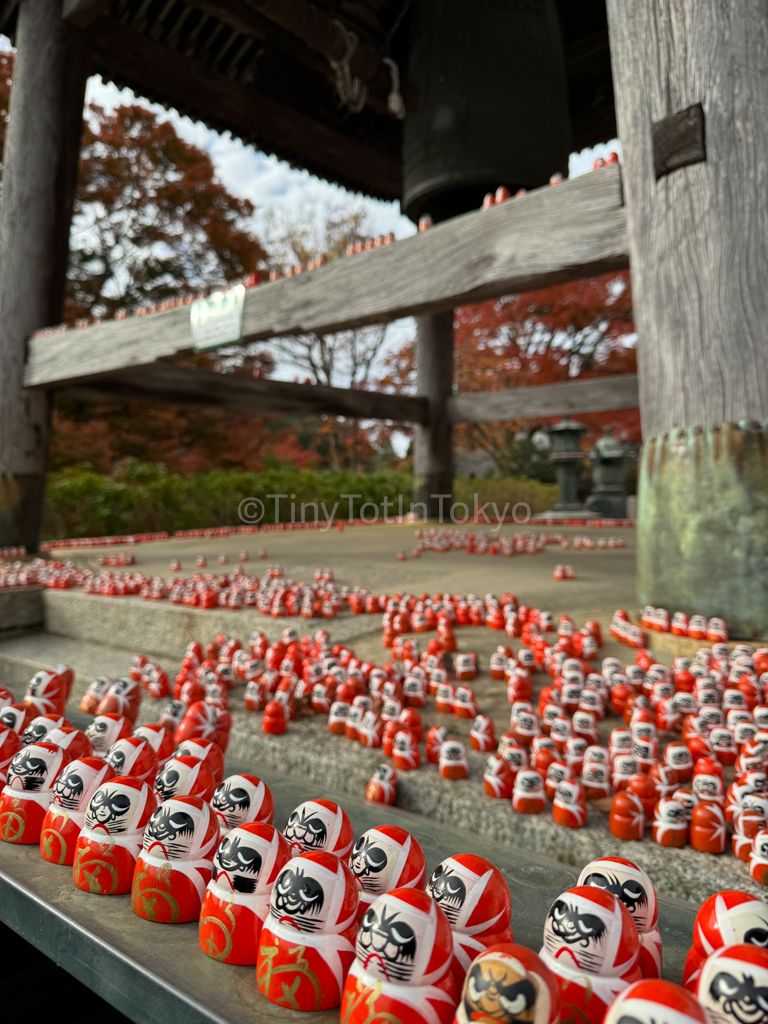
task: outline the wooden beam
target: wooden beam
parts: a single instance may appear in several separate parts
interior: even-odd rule
[[[246,291],[243,325],[244,341],[312,331],[328,333],[406,316],[445,311],[460,305],[628,267],[626,227],[619,166],[615,164],[554,187],[546,187],[486,211],[473,212],[396,243],[332,262],[308,273]],[[107,323],[32,341],[26,379],[28,386],[52,385],[89,379],[124,367],[145,365],[188,351],[192,346],[187,306],[167,312]]]
[[[403,422],[425,423],[429,415],[428,401],[424,398],[261,379],[238,374],[224,374],[159,362],[147,370],[127,370],[65,392],[80,397],[142,398],[157,401],[240,409],[260,414],[266,413],[330,414],[365,419],[382,419]]]
[[[392,198],[399,198],[401,191],[401,168],[398,162],[260,93],[253,88],[215,73],[130,27],[103,17],[94,24],[96,63],[98,72],[131,84],[139,95],[146,94],[193,116],[234,132],[268,152],[274,147],[283,154],[294,153],[297,164],[307,151],[321,153],[324,166],[353,188],[356,181]]]
[[[499,420],[530,419],[637,408],[639,403],[637,374],[627,374],[570,381],[558,384],[525,386],[496,392],[483,392],[454,396],[448,401],[448,414],[453,422],[486,422]]]
[[[105,12],[109,4],[109,0],[63,0],[63,18],[71,24],[81,28],[91,25],[101,14]]]
[[[42,516],[49,427],[48,396],[23,389],[28,338],[35,330],[62,317],[71,215],[75,192],[88,60],[86,35],[61,20],[61,0],[24,0],[17,14],[15,67],[3,161],[3,195],[0,210],[0,281],[0,546],[22,544],[35,551]]]

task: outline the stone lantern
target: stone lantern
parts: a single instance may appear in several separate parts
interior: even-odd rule
[[[563,517],[576,516],[581,517],[589,514],[578,500],[578,467],[585,457],[580,447],[580,438],[589,429],[582,424],[567,417],[556,424],[548,428],[552,448],[549,459],[555,466],[559,491],[559,499],[556,505],[545,513],[544,516],[558,515]]]
[[[595,443],[590,453],[592,469],[592,490],[585,503],[592,513],[611,518],[626,518],[626,491],[624,483],[624,469],[626,454],[626,447],[614,437],[611,426],[605,426],[603,434]]]

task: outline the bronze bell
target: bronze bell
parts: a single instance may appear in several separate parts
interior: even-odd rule
[[[570,131],[566,77],[560,30],[554,0],[414,0],[410,15],[409,78],[419,90],[419,107],[406,116],[404,130],[404,210],[414,222],[427,213],[436,222],[480,207],[485,194],[504,184],[512,193],[546,184],[554,172],[567,173],[570,148]]]

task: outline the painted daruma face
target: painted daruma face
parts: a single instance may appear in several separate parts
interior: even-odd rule
[[[499,1022],[503,1024],[514,1022],[525,1024],[548,1024],[553,1017],[557,1017],[557,1006],[553,1004],[553,992],[545,979],[549,978],[553,990],[555,983],[549,971],[537,955],[514,945],[493,947],[475,959],[470,967],[465,980],[459,1008],[460,1020],[465,1021]]]
[[[256,893],[263,861],[263,857],[259,842],[236,829],[222,840],[214,857],[212,877],[214,881],[228,882],[234,892],[249,894]]]
[[[44,742],[22,748],[15,754],[10,763],[7,775],[7,786],[14,790],[30,794],[50,792],[63,762],[69,758],[61,748]]]
[[[632,916],[639,932],[646,932],[655,926],[658,914],[656,892],[650,877],[641,869],[632,863],[621,858],[600,858],[587,865],[582,871],[578,880],[578,885],[593,886],[606,890],[616,896],[626,907]]]
[[[325,893],[328,886],[327,872],[318,869],[316,865],[303,860],[285,866],[277,878],[270,897],[270,910],[272,917],[278,921],[285,921],[302,932],[322,932],[328,917],[328,903],[330,895]]]
[[[106,835],[120,835],[137,829],[131,827],[136,813],[145,802],[143,794],[137,790],[128,790],[113,784],[106,783],[98,789],[91,799],[85,817],[85,827],[96,832],[102,832]]]

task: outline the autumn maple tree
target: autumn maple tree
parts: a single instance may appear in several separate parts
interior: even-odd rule
[[[629,271],[571,282],[459,308],[455,313],[455,386],[460,393],[502,390],[596,376],[636,371],[635,339]],[[520,470],[520,435],[559,419],[557,408],[552,416],[530,423],[520,420],[458,425],[456,432],[457,449],[468,451],[480,448],[489,452],[500,470],[513,473]],[[380,383],[384,388],[398,392],[413,392],[415,385],[415,362],[412,342],[387,355]],[[639,411],[629,410],[612,413],[579,414],[578,419],[592,429],[584,443],[590,443],[608,423],[624,441],[640,441]]]

